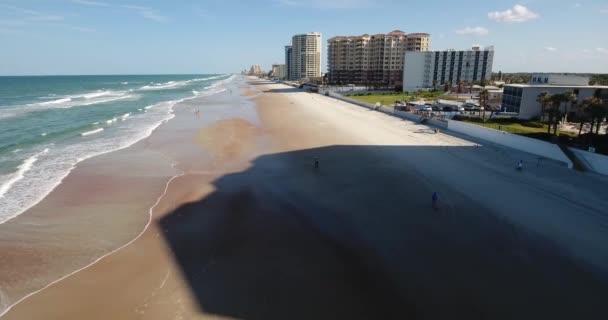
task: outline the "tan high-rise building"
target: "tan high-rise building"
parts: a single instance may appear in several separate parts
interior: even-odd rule
[[[288,67],[290,75],[289,76],[291,80],[299,81],[299,80],[315,78],[321,77],[321,54],[322,46],[321,33],[315,32],[310,33],[294,35],[292,39],[291,57],[290,66]]]
[[[403,63],[406,51],[428,51],[430,44],[430,35],[425,33],[416,33],[408,34],[398,30],[385,34],[350,36],[338,36],[328,40],[328,79],[330,83],[339,84],[366,84],[381,87],[393,87],[402,85],[403,73]]]

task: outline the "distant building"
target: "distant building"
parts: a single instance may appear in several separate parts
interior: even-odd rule
[[[248,73],[250,75],[254,76],[258,76],[263,75],[264,72],[260,65],[252,65]]]
[[[492,74],[492,70],[494,55],[494,50],[492,46],[484,48],[474,47],[470,50],[462,51],[449,50],[445,51],[425,52],[408,51],[405,55],[403,73],[403,87],[404,91],[414,91],[431,88],[443,85],[448,82],[450,87],[457,86],[460,81],[465,81],[469,83],[478,82],[489,82]]]
[[[286,79],[289,80],[293,79],[292,67],[293,53],[293,47],[290,45],[286,46],[285,47],[285,59],[286,75]]]
[[[406,51],[428,51],[430,44],[430,35],[425,33],[417,33],[407,34],[398,30],[385,34],[353,36],[337,36],[328,40],[328,82],[335,84],[373,84],[388,87],[398,86],[402,84],[403,68],[403,61]]]
[[[306,79],[321,77],[321,65],[322,37],[320,32],[312,32],[310,33],[294,35],[292,38],[291,60],[289,66],[290,80],[298,81]]]
[[[272,76],[273,76],[278,79],[283,80],[286,78],[286,68],[285,64],[273,64],[272,67]]]
[[[531,78],[530,85],[566,85],[581,86],[585,86],[589,85],[590,78],[585,76],[562,74],[533,74]]]
[[[504,86],[502,105],[507,112],[511,112],[518,113],[518,117],[524,119],[529,119],[540,116],[542,107],[537,98],[543,91],[553,95],[568,92],[573,92],[578,98],[576,103],[580,103],[586,99],[598,95],[604,99],[608,99],[608,86],[591,86],[585,85],[581,86],[571,85],[554,85],[544,84],[540,85],[522,84],[509,84]],[[544,78],[541,79],[544,83]]]

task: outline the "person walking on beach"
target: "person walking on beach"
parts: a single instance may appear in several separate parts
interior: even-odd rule
[[[523,160],[520,160],[517,165],[517,169],[518,171],[522,171],[523,167]]]
[[[434,192],[432,196],[432,205],[434,210],[438,209],[437,204],[438,200],[438,196],[437,192]]]
[[[315,169],[319,169],[319,158],[317,157],[315,157],[314,161],[314,165]]]

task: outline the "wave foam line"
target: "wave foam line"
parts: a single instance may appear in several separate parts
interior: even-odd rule
[[[1,186],[0,187],[0,198],[3,198],[5,195],[15,183],[23,179],[25,175],[25,173],[29,171],[33,166],[36,161],[38,161],[38,157],[47,153],[48,153],[49,149],[47,147],[45,150],[27,159],[20,165],[16,168],[18,169],[14,176]]]
[[[73,275],[91,267],[105,258],[127,247],[143,236],[151,224],[153,217],[153,213],[154,209],[158,206],[162,199],[167,193],[170,185],[173,180],[182,176],[186,173],[182,172],[178,174],[171,177],[166,184],[165,188],[163,192],[152,207],[150,207],[148,221],[143,230],[133,239],[127,243],[120,247],[98,258],[89,264],[66,275],[50,283],[42,288],[28,294],[17,301],[8,307],[4,311],[0,311],[0,318],[6,314],[13,308],[20,303],[24,301],[34,295],[41,292],[46,289],[64,280]],[[172,164],[172,167],[175,168],[175,164]]]
[[[87,136],[91,135],[104,131],[103,127],[98,129],[86,132],[81,133],[81,136]]]
[[[44,102],[36,103],[28,105],[26,106],[47,106],[51,105],[67,103],[73,100],[70,98],[62,98],[60,99]]]

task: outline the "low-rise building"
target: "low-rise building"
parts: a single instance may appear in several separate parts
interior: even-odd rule
[[[608,86],[590,86],[586,85],[582,86],[570,85],[548,85],[514,84],[504,85],[502,104],[504,111],[517,113],[519,118],[524,119],[530,119],[541,115],[542,106],[537,100],[538,96],[544,91],[552,95],[572,92],[577,95],[577,99],[576,103],[580,103],[586,99],[598,95],[603,99],[608,99]]]
[[[432,51],[422,52],[410,51],[406,52],[405,56],[403,72],[403,91],[414,91],[423,90],[443,85],[447,82],[450,86],[457,86],[461,81],[470,83],[477,82],[489,82],[492,74],[492,70],[494,54],[494,50],[493,46],[483,48],[476,46],[470,50],[462,51],[449,50],[445,51]]]
[[[590,78],[585,76],[564,74],[544,74],[532,74],[531,80],[529,84],[534,85],[564,85],[581,86],[585,86],[589,85]]]
[[[280,80],[285,80],[286,78],[286,65],[284,64],[273,64],[272,67],[272,76]]]

